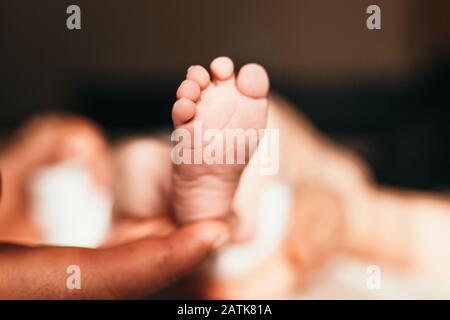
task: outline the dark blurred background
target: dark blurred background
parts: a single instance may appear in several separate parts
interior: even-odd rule
[[[217,55],[229,55],[239,65],[249,62],[257,62],[266,66],[271,76],[273,89],[289,98],[323,131],[362,154],[374,168],[378,181],[394,185],[436,190],[449,188],[450,182],[450,1],[402,0],[345,0],[341,1],[325,0],[191,0],[127,1],[95,0],[54,1],[44,0],[0,0],[0,134],[4,139],[27,118],[42,111],[61,110],[82,114],[100,123],[111,137],[147,131],[170,125],[170,110],[176,88],[185,75],[186,68],[193,64],[207,64]],[[66,8],[71,4],[80,5],[82,13],[82,30],[70,32],[66,27]],[[374,3],[381,7],[382,29],[373,31],[366,29],[366,7]]]

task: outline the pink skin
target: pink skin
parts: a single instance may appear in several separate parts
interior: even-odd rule
[[[186,79],[181,84],[177,91],[177,100],[173,106],[172,115],[173,122],[176,129],[185,129],[194,137],[194,122],[200,123],[204,133],[208,129],[217,129],[217,133],[208,141],[204,141],[200,147],[202,151],[206,148],[222,149],[225,153],[238,150],[237,148],[245,147],[246,153],[245,164],[208,164],[203,162],[199,164],[173,164],[173,207],[176,218],[181,222],[185,223],[201,219],[226,217],[230,213],[233,198],[243,171],[254,150],[247,141],[236,141],[233,146],[234,150],[227,150],[222,144],[221,140],[224,136],[224,129],[264,129],[266,124],[268,105],[267,95],[269,90],[269,79],[264,68],[256,64],[248,64],[243,67],[235,79],[233,62],[229,58],[220,57],[211,62],[212,82],[206,69],[200,66],[194,66],[188,69]],[[193,154],[194,146],[186,146],[184,151]]]

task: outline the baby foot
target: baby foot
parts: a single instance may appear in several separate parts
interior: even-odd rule
[[[218,57],[211,63],[212,81],[206,69],[200,66],[193,66],[188,69],[186,78],[177,90],[177,99],[172,110],[172,117],[175,129],[172,139],[179,142],[172,151],[173,169],[173,207],[175,215],[179,221],[184,223],[200,219],[225,217],[230,212],[232,200],[242,172],[256,148],[260,138],[261,129],[265,129],[268,106],[267,96],[269,88],[269,79],[264,68],[256,64],[248,64],[242,67],[235,80],[233,61],[226,57]],[[187,154],[190,163],[173,161],[180,155],[180,149],[184,159]],[[185,133],[189,133],[187,139]]]

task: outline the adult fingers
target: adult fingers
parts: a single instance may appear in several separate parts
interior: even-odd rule
[[[128,244],[113,248],[99,250],[65,247],[30,247],[0,243],[0,278],[2,285],[0,289],[0,298],[23,299],[83,299],[144,298],[171,284],[175,280],[192,270],[203,261],[210,252],[224,243],[229,237],[227,226],[219,222],[199,222],[181,228],[170,236],[163,238],[147,238]]]
[[[169,285],[178,278],[190,272],[204,260],[210,252],[227,242],[229,238],[229,229],[224,223],[215,221],[207,221],[186,225],[168,237],[160,238],[147,238],[118,247],[104,250],[96,262],[102,265],[102,280],[106,285],[107,294],[116,298],[141,298],[146,297]]]

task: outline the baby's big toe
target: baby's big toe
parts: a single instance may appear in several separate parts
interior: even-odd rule
[[[266,97],[269,91],[269,80],[268,75],[266,71],[262,66],[257,64],[252,63],[246,65],[241,68],[237,78],[237,87],[241,93],[249,97],[258,99]]]

